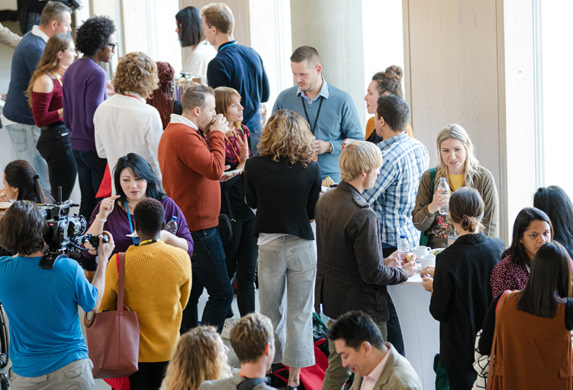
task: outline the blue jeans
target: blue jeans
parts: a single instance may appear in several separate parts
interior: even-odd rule
[[[39,176],[44,193],[49,194],[51,193],[51,189],[49,179],[48,166],[46,162],[42,157],[36,148],[41,132],[40,128],[34,125],[15,123],[16,124],[4,125],[11,139],[13,147],[19,160],[26,160],[33,166]]]
[[[73,154],[77,164],[79,183],[81,193],[80,214],[89,220],[94,209],[100,199],[96,199],[96,195],[104,175],[107,162],[107,160],[99,158],[96,152],[73,150]],[[113,167],[110,168],[113,173]]]
[[[215,227],[207,229],[191,232],[194,243],[194,252],[191,259],[192,265],[192,287],[188,304],[183,313],[181,328],[181,333],[198,326],[198,314],[197,305],[204,288],[208,291],[209,297],[204,309],[201,324],[215,326],[221,333],[227,313],[233,299],[233,290],[226,270],[224,249],[218,231]]]

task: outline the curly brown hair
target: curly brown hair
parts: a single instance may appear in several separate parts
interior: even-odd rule
[[[281,109],[276,112],[270,117],[263,130],[258,147],[259,155],[264,156],[271,156],[274,162],[278,162],[285,159],[289,167],[299,163],[306,167],[314,160],[314,152],[312,146],[314,138],[309,129],[308,122],[298,114],[289,110]]]
[[[120,58],[118,64],[116,74],[113,80],[113,85],[116,92],[123,94],[130,92],[138,93],[146,100],[159,85],[159,81],[157,71],[157,67],[154,61],[146,54],[142,52],[131,52]]]

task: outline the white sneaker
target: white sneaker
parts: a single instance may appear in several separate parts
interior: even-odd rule
[[[230,339],[230,332],[231,330],[235,325],[238,319],[234,317],[230,317],[232,318],[227,318],[224,323],[224,326],[221,335],[221,337],[226,339]]]

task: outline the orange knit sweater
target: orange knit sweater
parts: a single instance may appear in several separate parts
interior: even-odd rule
[[[159,239],[157,242],[141,246],[130,246],[126,252],[125,287],[124,304],[131,310],[137,313],[140,329],[140,339],[139,362],[161,362],[169,360],[171,353],[179,338],[179,332],[183,310],[188,302],[191,286],[191,263],[188,253],[182,249],[168,245]],[[115,255],[110,259],[106,272],[105,288],[100,310],[115,310],[117,297],[118,279],[117,259]]]

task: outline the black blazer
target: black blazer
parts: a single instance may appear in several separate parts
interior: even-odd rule
[[[430,311],[433,317],[440,322],[440,362],[445,369],[473,370],[474,352],[475,335],[481,327],[492,298],[489,281],[492,270],[499,260],[504,247],[503,240],[490,238],[481,233],[460,236],[456,241],[437,256],[432,295],[430,305]]]

